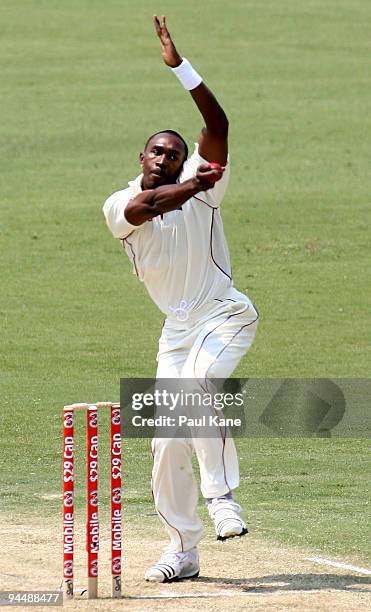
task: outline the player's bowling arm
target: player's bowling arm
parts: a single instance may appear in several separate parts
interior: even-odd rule
[[[125,214],[127,221],[133,225],[139,225],[159,215],[178,208],[191,197],[200,191],[196,179],[190,179],[180,184],[163,185],[157,188],[144,191],[131,200],[126,207]]]
[[[154,189],[144,190],[134,198],[130,200],[125,209],[125,216],[127,221],[133,225],[138,226],[151,219],[161,214],[177,209],[193,196],[202,191],[206,191],[214,186],[215,182],[220,175],[220,170],[204,164],[198,167],[196,176],[181,183],[160,186]]]

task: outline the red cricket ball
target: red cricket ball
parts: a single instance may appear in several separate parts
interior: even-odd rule
[[[211,169],[213,169],[219,171],[219,174],[212,177],[211,176],[209,180],[213,182],[216,182],[221,179],[223,175],[224,167],[219,164],[220,163],[215,162],[211,162],[208,164]]]

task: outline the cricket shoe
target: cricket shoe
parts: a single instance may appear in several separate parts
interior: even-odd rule
[[[145,574],[145,581],[154,582],[162,583],[175,581],[185,579],[196,578],[199,574],[199,558],[197,548],[195,547],[190,550],[185,552],[165,552],[157,563],[147,570]]]
[[[213,498],[208,504],[208,508],[209,514],[214,523],[217,539],[223,541],[231,537],[242,536],[248,533],[247,526],[240,516],[241,507],[231,498],[223,497]]]

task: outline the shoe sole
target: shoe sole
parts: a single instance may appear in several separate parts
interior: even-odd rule
[[[194,574],[193,574],[190,576],[183,576],[179,577],[177,576],[173,578],[169,579],[168,579],[164,582],[174,582],[178,581],[187,580],[191,579],[196,578],[199,576],[199,570]]]
[[[247,534],[249,529],[245,528],[238,534],[232,534],[224,536],[218,535],[217,538],[218,541],[223,541],[223,542],[229,539],[231,539],[235,537],[241,537]]]
[[[199,576],[199,570],[194,574],[190,576],[176,576],[172,578],[166,578],[162,581],[161,582],[154,580],[145,579],[146,581],[161,584],[191,579],[196,578]]]

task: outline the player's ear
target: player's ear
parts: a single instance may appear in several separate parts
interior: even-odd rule
[[[143,166],[144,157],[144,153],[142,151],[139,155],[139,160],[141,165]]]

